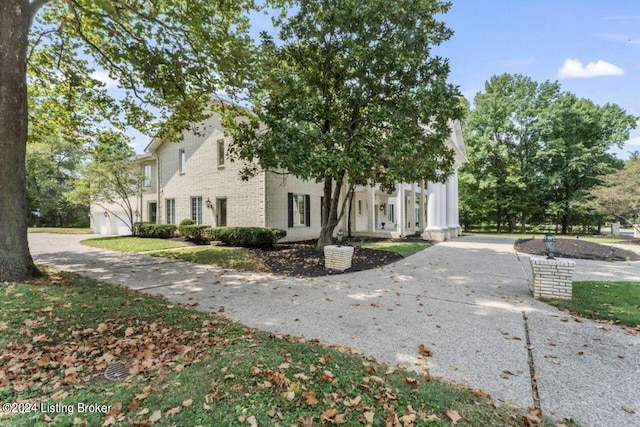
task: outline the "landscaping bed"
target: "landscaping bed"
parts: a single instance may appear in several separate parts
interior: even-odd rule
[[[640,256],[634,252],[621,249],[606,245],[590,242],[583,239],[573,239],[557,238],[554,254],[556,257],[605,261],[636,261],[640,260]],[[519,240],[515,245],[515,249],[519,252],[543,256],[547,255],[544,243],[542,238]],[[625,243],[632,243],[636,240],[640,242],[640,239],[627,239]]]
[[[340,274],[344,272],[326,269],[324,265],[324,254],[315,251],[315,242],[308,242],[288,243],[276,244],[272,249],[255,249],[250,251],[266,266],[268,271],[278,274],[297,277],[315,277],[333,274]],[[352,266],[347,272],[366,270],[386,265],[405,258],[397,253],[384,250],[372,249],[355,246],[352,262]]]

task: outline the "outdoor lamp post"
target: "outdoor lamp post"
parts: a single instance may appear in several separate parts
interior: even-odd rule
[[[337,234],[337,246],[340,247],[342,246],[343,234],[344,234],[342,228],[340,228]]]
[[[555,245],[556,239],[554,235],[549,231],[545,236],[543,240],[547,251],[547,259],[555,259],[554,255]]]

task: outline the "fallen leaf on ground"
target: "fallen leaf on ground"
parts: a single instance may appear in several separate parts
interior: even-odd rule
[[[432,351],[427,347],[423,344],[420,344],[418,347],[418,351],[420,355],[427,356],[427,357],[432,356]]]
[[[446,413],[447,416],[451,421],[454,425],[462,418],[457,411],[453,410],[447,410]]]
[[[150,422],[153,423],[158,421],[162,418],[162,414],[161,410],[158,410],[154,412],[149,419]]]

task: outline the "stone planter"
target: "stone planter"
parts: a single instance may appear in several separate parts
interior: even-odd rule
[[[530,262],[533,274],[532,291],[535,299],[543,298],[572,299],[572,277],[575,266],[575,262],[566,260],[555,260],[540,258],[535,258],[531,257]]]
[[[352,259],[354,251],[354,248],[349,246],[342,246],[330,245],[324,247],[325,263],[325,268],[343,271],[351,267]]]

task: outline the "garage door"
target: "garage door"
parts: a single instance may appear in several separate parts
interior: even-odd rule
[[[104,215],[103,213],[98,213],[94,214],[94,233],[105,235],[107,234],[107,219]]]
[[[112,234],[117,235],[132,235],[131,229],[129,225],[128,226],[129,222],[124,212],[119,212],[117,217],[114,215],[110,216],[113,218],[112,227]]]

